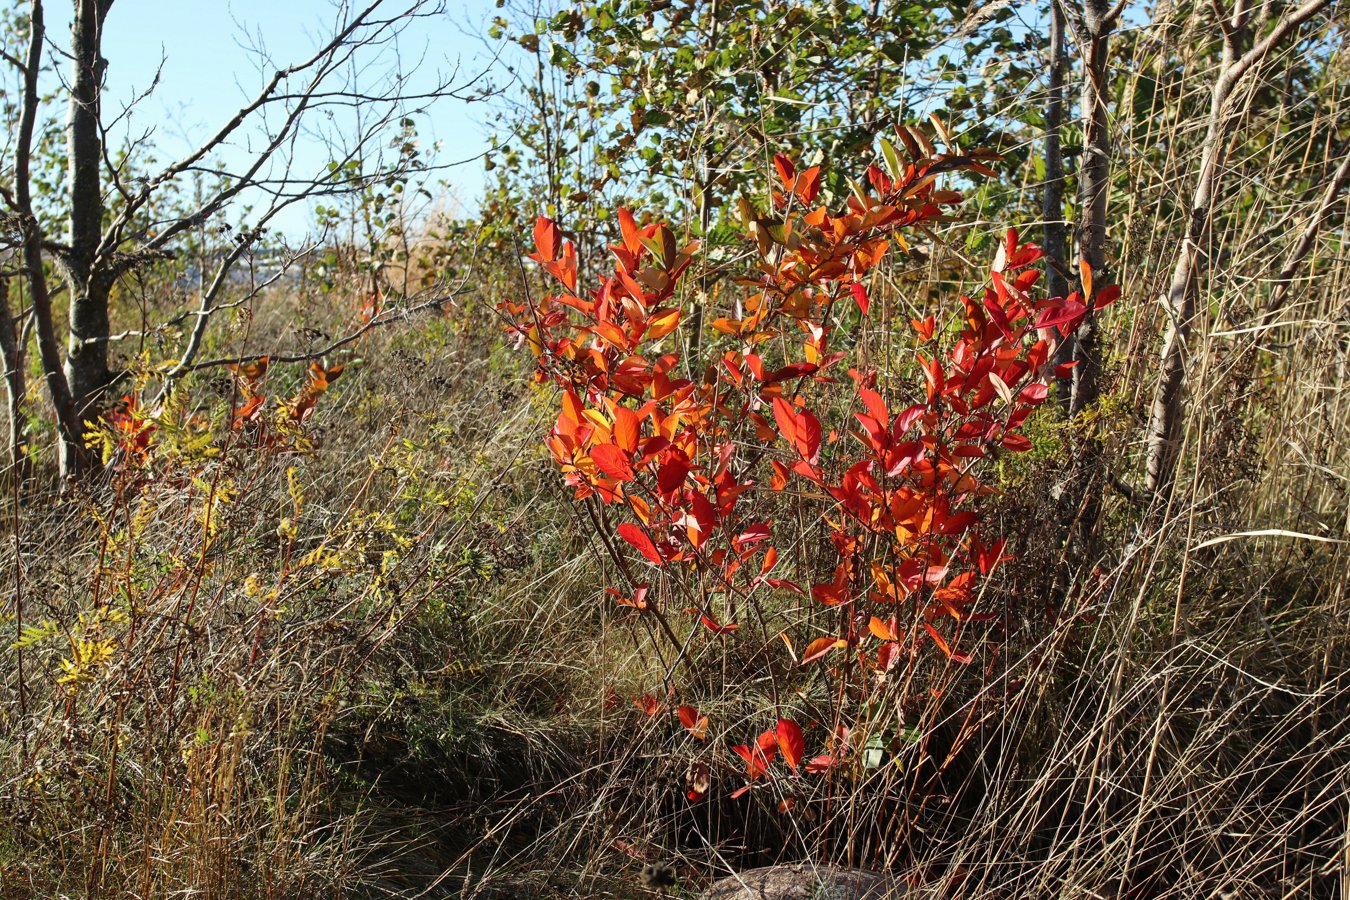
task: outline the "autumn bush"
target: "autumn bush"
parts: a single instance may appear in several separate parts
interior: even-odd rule
[[[1114,568],[1074,572],[1063,545],[1073,536],[1052,497],[1071,467],[1050,398],[1073,364],[1056,362],[1057,343],[1121,295],[1117,286],[1094,290],[1091,266],[1080,263],[1079,289],[1062,298],[1038,295],[1040,250],[1006,230],[975,296],[950,296],[909,318],[875,300],[889,253],[907,251],[906,234],[926,233],[962,200],[938,179],[992,175],[993,154],[956,149],[937,120],[943,151],[918,127],[896,128],[904,156],[883,138],[879,162],[827,204],[820,169],[775,156],[776,185],[766,210],[741,200],[742,248],[704,317],[712,335],[682,335],[689,281],[702,285],[698,243],[679,237],[681,227],[619,208],[611,273],[583,285],[576,248],[546,216],[536,222],[531,260],[554,282],[547,293],[501,304],[519,346],[528,347],[558,410],[545,444],[612,573],[602,601],[634,625],[648,681],[625,699],[671,757],[656,767],[684,796],[651,795],[635,825],[653,840],[699,858],[726,845],[753,859],[830,858],[871,866],[904,866],[916,880],[963,891],[1045,879],[1038,866],[1062,866],[1088,851],[1101,884],[1147,893],[1181,881],[1168,816],[1185,815],[1172,795],[1134,806],[1113,791],[1094,799],[1095,775],[1083,780],[1076,755],[1112,759],[1112,746],[1136,729],[1119,679],[1096,690],[1094,672],[1124,665],[1144,606],[1117,622],[1100,618],[1115,593],[1140,578],[1128,555]],[[1325,797],[1276,825],[1287,848],[1299,847],[1315,827],[1335,806]],[[1173,657],[1190,703],[1214,675],[1181,646]],[[1291,722],[1344,694],[1332,681],[1270,720]],[[1214,794],[1289,790],[1299,777],[1287,772],[1240,786],[1221,777]],[[1245,869],[1219,854],[1205,861],[1216,884]],[[1088,821],[1094,813],[1128,816],[1127,837]],[[1012,479],[1010,463],[1033,449],[1032,433],[1047,443]],[[1340,749],[1311,765],[1326,778],[1343,763]],[[1139,860],[1132,875],[1110,871],[1121,850]],[[1011,849],[1000,872],[981,840]],[[1134,780],[1138,756],[1126,751],[1118,764]],[[1026,549],[1035,565],[1017,567],[1010,548]],[[1258,691],[1235,702],[1261,705],[1271,698]],[[1036,822],[1046,815],[1059,823],[1049,835]],[[999,496],[1013,482],[1022,499]],[[1007,832],[1029,828],[1021,846]],[[1198,815],[1222,814],[1206,800]],[[1141,767],[1145,792],[1154,762]]]
[[[822,774],[851,757],[852,710],[913,681],[930,646],[959,666],[976,659],[966,647],[1000,614],[978,608],[985,581],[1004,560],[1005,537],[980,535],[981,508],[1000,457],[1032,448],[1021,428],[1070,365],[1054,366],[1055,344],[1091,310],[1082,296],[1034,298],[1040,252],[1010,229],[999,247],[982,299],[960,298],[959,317],[944,308],[912,321],[916,347],[879,359],[868,351],[869,284],[892,243],[905,247],[904,233],[937,221],[961,196],[936,185],[941,174],[964,170],[990,175],[984,152],[937,151],[922,130],[897,130],[911,158],[903,164],[890,142],[883,142],[886,169],[874,165],[835,214],[820,203],[821,168],[799,171],[785,156],[774,159],[782,188],[764,217],[742,202],[742,214],[757,267],[741,277],[731,313],[710,323],[728,346],[688,361],[662,347],[683,316],[675,297],[698,249],[679,242],[666,224],[640,225],[622,208],[614,272],[591,290],[578,289],[576,250],[545,217],[535,226],[536,260],[565,290],[536,303],[508,304],[514,330],[539,358],[541,374],[560,388],[562,408],[547,443],[628,583],[610,590],[618,604],[654,619],[665,641],[663,694],[674,696],[676,672],[687,664],[697,685],[699,625],[710,640],[732,639],[745,619],[761,641],[778,634],[793,661],[806,667],[839,652],[837,702],[815,713],[831,740],[806,769]],[[785,718],[753,748],[736,745],[752,781],[764,775],[779,744],[791,770],[803,763],[801,726]],[[771,624],[778,594],[804,596],[825,609],[820,617],[801,611]],[[1098,309],[1119,295],[1117,288],[1093,298],[1087,269],[1084,291]],[[681,718],[706,732],[706,718],[682,704]],[[820,522],[833,553],[809,547]],[[681,608],[696,620],[693,633],[674,620]],[[638,701],[651,715],[663,705],[650,695]],[[701,798],[707,786],[690,786],[690,799]],[[620,553],[625,544],[642,562]]]

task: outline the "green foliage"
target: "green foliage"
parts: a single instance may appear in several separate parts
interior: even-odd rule
[[[810,163],[823,158],[850,158],[869,151],[874,136],[894,118],[905,119],[919,94],[911,71],[951,19],[964,13],[964,4],[868,3],[821,0],[788,4],[758,0],[652,2],[648,0],[608,0],[568,6],[552,15],[511,5],[495,24],[497,33],[510,36],[526,54],[520,75],[522,99],[513,109],[514,140],[489,163],[498,181],[488,200],[493,219],[525,220],[536,211],[567,222],[586,246],[599,240],[591,234],[612,208],[634,198],[687,220],[692,231],[717,245],[722,214],[733,198],[764,182],[770,154],[781,151]]]

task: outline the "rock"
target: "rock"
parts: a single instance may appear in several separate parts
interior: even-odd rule
[[[704,900],[936,900],[941,896],[937,890],[912,888],[889,874],[857,869],[826,865],[798,864],[763,867],[745,871],[715,882],[704,895]]]

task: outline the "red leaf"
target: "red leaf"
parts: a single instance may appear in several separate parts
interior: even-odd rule
[[[696,547],[700,547],[707,541],[716,525],[716,512],[711,502],[701,492],[689,492],[689,514],[684,519],[690,542]]]
[[[946,535],[956,535],[964,532],[977,523],[979,516],[973,511],[967,510],[952,515],[935,528],[939,533]],[[937,519],[935,515],[935,524]]]
[[[787,379],[813,374],[818,371],[820,367],[814,363],[801,362],[788,365],[774,372],[766,377],[761,377],[757,379],[768,385],[774,384]]]
[[[869,308],[869,299],[865,288],[859,283],[853,282],[850,286],[852,293],[862,315],[866,316]]]
[[[654,543],[640,527],[632,523],[624,523],[618,526],[617,531],[620,536],[638,550],[646,558],[651,562],[662,566],[663,560]]]
[[[824,605],[831,606],[839,605],[848,599],[846,591],[839,585],[832,583],[822,583],[813,586],[811,592],[813,599]]]
[[[698,762],[692,762],[689,767],[686,774],[687,796],[689,800],[696,801],[702,798],[707,793],[711,786],[711,772],[709,767],[706,763]]]
[[[639,237],[639,229],[631,212],[625,208],[620,207],[618,211],[618,217],[624,245],[629,252],[635,254],[639,252],[641,248]]]
[[[640,697],[633,698],[633,703],[635,707],[649,717],[653,717],[660,711],[661,707],[660,701],[651,694],[645,694]]]
[[[710,614],[702,614],[701,621],[704,626],[716,634],[720,634],[733,633],[739,629],[739,623],[733,623],[725,625],[719,624]]]
[[[1034,383],[1028,385],[1021,390],[1018,398],[1020,402],[1030,404],[1039,404],[1043,402],[1047,399],[1049,390],[1047,385],[1043,383]]]
[[[1039,313],[1035,322],[1035,327],[1041,329],[1062,326],[1076,326],[1087,311],[1087,306],[1075,299],[1076,294],[1056,305],[1047,307]]]
[[[591,449],[590,455],[599,469],[606,474],[621,481],[634,481],[635,475],[628,460],[628,454],[613,444],[600,444]]]
[[[745,744],[732,746],[731,750],[743,759],[747,766],[747,773],[752,780],[756,779],[767,773],[772,757],[772,751],[776,749],[776,735],[771,730],[761,735],[753,749]],[[767,743],[764,735],[768,736]]]
[[[776,423],[783,438],[791,444],[795,444],[797,440],[797,417],[795,411],[789,402],[780,397],[773,397],[773,409]]]
[[[972,541],[972,550],[976,552],[977,564],[981,574],[988,575],[1003,561],[1009,558],[1002,555],[1006,544],[1006,539],[1000,538],[991,545],[985,546],[977,541]]]
[[[772,536],[771,530],[768,523],[752,523],[733,539],[733,546],[738,553],[744,553],[756,544],[768,539]],[[775,549],[770,547],[767,553],[776,555]]]
[[[944,374],[941,366],[937,359],[928,360],[921,356],[917,357],[922,366],[927,384],[927,401],[930,407],[942,392],[945,385]]]
[[[756,740],[755,750],[758,756],[762,758],[766,768],[772,761],[777,752],[778,746],[778,740],[776,732],[771,729],[761,733]]]
[[[884,429],[889,423],[889,410],[883,398],[874,389],[864,387],[859,389],[859,395],[870,416],[879,422]]]
[[[791,160],[786,156],[780,153],[774,155],[773,161],[779,176],[785,188],[790,188],[794,185],[796,177],[795,167]]]
[[[678,714],[681,724],[695,737],[700,740],[705,740],[706,738],[709,721],[706,716],[699,716],[698,712],[693,706],[681,705],[678,709]]]
[[[792,720],[780,719],[777,724],[776,731],[776,736],[779,748],[785,761],[795,772],[798,768],[805,750],[803,732],[799,725]]]
[[[839,761],[830,754],[821,754],[808,761],[805,767],[806,771],[812,774],[822,774],[837,765]]]
[[[818,419],[810,412],[805,409],[796,416],[796,439],[794,445],[805,461],[812,464],[816,463],[819,457],[820,448],[822,437],[822,428]]]
[[[1094,309],[1099,310],[1117,301],[1121,295],[1121,288],[1117,285],[1112,285],[1099,291],[1094,302]]]
[[[657,475],[659,490],[663,493],[672,493],[682,486],[690,470],[688,459],[681,453],[673,450],[662,463]]]

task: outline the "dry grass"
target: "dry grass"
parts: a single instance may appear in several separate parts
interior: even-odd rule
[[[662,659],[644,621],[609,612],[600,588],[613,577],[537,449],[541,404],[482,312],[382,333],[321,407],[314,454],[284,454],[235,446],[209,458],[164,457],[150,482],[132,487],[110,474],[105,496],[22,507],[17,544],[6,542],[28,625],[55,622],[55,631],[23,648],[23,692],[12,645],[6,670],[3,889],[5,896],[459,896],[470,883],[544,895],[633,896],[643,860],[677,859],[687,886],[728,869],[785,858],[825,858],[896,869],[924,883],[952,883],[952,896],[1332,896],[1344,879],[1350,688],[1345,679],[1344,545],[1262,537],[1188,550],[1223,528],[1298,524],[1309,490],[1271,519],[1269,496],[1244,507],[1210,501],[1145,532],[1123,502],[1108,523],[1118,561],[1049,598],[1035,528],[1025,529],[1023,560],[999,586],[1013,615],[1000,651],[969,671],[934,666],[856,720],[857,728],[888,737],[879,763],[824,780],[785,780],[729,801],[741,778],[725,750],[707,801],[683,799],[684,767],[705,749],[666,716],[646,719],[627,700],[661,681]],[[679,684],[731,736],[749,737],[780,711],[828,722],[834,701],[830,679],[792,669],[772,645],[799,610],[771,607],[744,641],[698,641]],[[73,639],[111,639],[113,651],[76,690],[58,682]],[[209,533],[202,508],[223,484],[234,492]],[[998,513],[1008,523],[1038,520],[1034,494]],[[1251,463],[1250,479],[1290,477]]]

